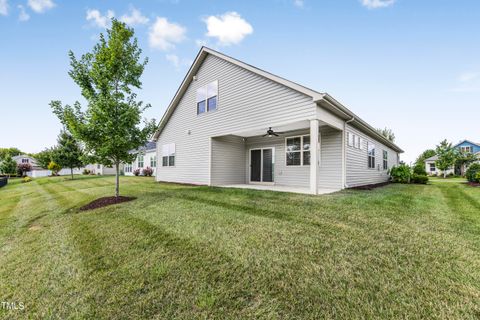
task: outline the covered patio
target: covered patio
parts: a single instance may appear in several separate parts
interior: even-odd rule
[[[210,185],[224,187],[241,188],[310,194],[324,194],[341,190],[343,186],[343,163],[344,159],[343,148],[344,139],[343,132],[339,127],[317,119],[294,121],[288,123],[267,125],[261,128],[253,128],[218,137],[211,137]]]

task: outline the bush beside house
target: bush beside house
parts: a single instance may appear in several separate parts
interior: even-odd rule
[[[405,164],[401,164],[398,166],[396,166],[391,169],[390,172],[391,181],[395,183],[401,183],[406,184],[410,183],[419,184],[427,184],[429,180],[427,175],[422,166],[416,165],[413,169],[409,166]]]
[[[466,172],[466,177],[469,182],[475,182],[480,183],[480,165],[479,163],[475,163],[470,165]]]

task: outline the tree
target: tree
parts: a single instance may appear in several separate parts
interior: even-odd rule
[[[378,128],[376,130],[377,132],[389,140],[389,141],[394,142],[395,140],[395,136],[394,132],[390,129],[386,127],[384,129]]]
[[[425,160],[436,155],[436,151],[432,149],[427,149],[418,156],[415,162],[415,166],[420,166],[422,167],[424,171],[426,171],[425,162]]]
[[[144,120],[144,124],[141,128],[141,115],[150,105],[143,106],[143,101],[136,101],[136,95],[132,90],[141,88],[140,78],[149,59],[140,61],[141,50],[138,46],[133,29],[127,27],[124,23],[112,19],[112,28],[107,30],[107,37],[100,33],[100,39],[91,52],[84,54],[80,59],[76,58],[73,52],[69,52],[71,68],[69,75],[80,88],[83,96],[87,102],[87,110],[83,111],[79,102],[75,102],[73,106],[68,105],[62,106],[61,101],[52,101],[50,104],[54,112],[72,135],[85,145],[85,153],[98,163],[107,166],[116,166],[116,179],[115,196],[119,197],[119,167],[122,162],[129,163],[136,159],[136,154],[128,152],[142,146],[153,133],[156,127],[154,118],[150,121]]]
[[[477,158],[473,153],[460,151],[461,152],[457,152],[457,156],[455,162],[455,166],[456,166],[460,167],[460,171],[462,176],[464,176],[466,170],[469,165],[478,160],[477,159]]]
[[[30,163],[19,163],[17,166],[17,170],[18,174],[22,176],[22,177],[26,175],[26,173],[31,171],[32,169],[32,167]]]
[[[438,159],[435,163],[436,167],[442,171],[443,171],[443,175],[445,179],[446,177],[446,170],[447,170],[453,166],[457,157],[456,150],[453,148],[451,143],[447,142],[445,138],[436,148],[436,153],[438,157]]]
[[[48,165],[53,161],[53,155],[55,151],[55,149],[53,148],[48,148],[38,153],[33,155],[33,157],[37,160],[37,164],[42,168],[44,169],[48,169]]]
[[[21,155],[23,152],[17,148],[11,147],[13,148],[0,148],[0,159],[3,159],[8,156],[11,157],[19,155]]]
[[[8,175],[14,174],[16,173],[17,165],[17,164],[10,155],[6,155],[3,160],[0,164],[0,172],[2,172],[4,174],[10,176]]]
[[[73,168],[78,168],[80,169],[83,165],[82,156],[83,158],[83,151],[80,145],[73,136],[63,129],[58,136],[57,145],[52,155],[54,161],[61,167],[66,168],[70,168],[72,181],[74,179],[73,172]]]
[[[59,173],[58,172],[63,168],[60,165],[53,161],[51,161],[48,166],[48,170],[52,171],[52,175],[55,176]]]

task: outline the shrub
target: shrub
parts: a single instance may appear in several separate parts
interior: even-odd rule
[[[133,169],[133,173],[135,176],[139,176],[140,174],[140,169],[138,168],[134,170]]]
[[[428,176],[425,174],[420,175],[415,173],[413,173],[411,179],[411,183],[420,184],[427,184],[427,183],[429,180]]]
[[[20,181],[23,183],[27,183],[32,181],[33,179],[30,177],[26,176]]]
[[[82,173],[84,175],[88,175],[92,172],[90,170],[85,168]]]
[[[475,178],[476,181],[474,182],[480,183],[480,171],[476,173]]]
[[[470,165],[466,172],[466,177],[469,182],[475,182],[477,173],[480,172],[480,165],[479,163],[475,163]]]
[[[58,174],[58,173],[61,169],[60,165],[59,165],[56,163],[52,161],[51,161],[48,166],[48,170],[52,171],[52,175],[54,176]]]
[[[413,174],[421,175],[425,175],[427,174],[425,170],[425,166],[420,164],[416,164],[413,168]]]
[[[143,170],[142,174],[145,176],[151,177],[153,174],[153,169],[151,167],[147,167],[144,169]]]
[[[408,183],[410,182],[411,174],[411,170],[409,166],[405,164],[400,164],[402,165],[391,167],[390,172],[391,181],[397,183]]]
[[[17,165],[17,169],[18,175],[23,176],[27,175],[26,174],[26,172],[30,172],[32,169],[32,168],[31,164],[27,163],[21,163]]]

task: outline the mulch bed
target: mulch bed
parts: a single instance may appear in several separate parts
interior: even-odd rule
[[[468,185],[474,187],[480,187],[480,183],[472,182],[467,182]]]
[[[382,183],[366,185],[355,187],[350,188],[350,189],[357,190],[372,190],[376,188],[382,187],[390,184],[390,182],[386,182]]]
[[[104,197],[97,199],[82,207],[79,209],[82,211],[90,210],[99,208],[115,204],[131,201],[137,198],[135,197],[128,197],[122,196],[116,197],[113,196],[109,197]]]

